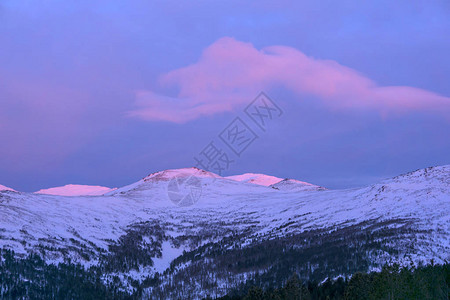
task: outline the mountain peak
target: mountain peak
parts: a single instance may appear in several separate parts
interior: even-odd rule
[[[202,178],[220,178],[220,176],[211,172],[200,169],[196,167],[189,167],[191,168],[170,169],[153,173],[150,174],[143,179],[144,181],[155,180],[169,180],[173,178],[188,177],[192,176]]]
[[[82,185],[72,184],[67,184],[67,185],[45,189],[42,189],[34,193],[39,194],[55,195],[62,196],[95,196],[102,195],[115,189],[112,189],[107,187],[99,186]]]
[[[245,173],[245,174],[230,176],[224,178],[230,179],[236,181],[250,183],[256,184],[258,185],[269,186],[276,183],[281,181],[283,179],[274,176],[262,174],[254,173]]]
[[[0,191],[11,191],[16,192],[14,189],[4,186],[0,184]]]
[[[270,187],[280,190],[289,191],[304,191],[321,190],[325,190],[327,189],[310,183],[301,181],[294,179],[290,179],[286,178],[274,184],[270,185]]]

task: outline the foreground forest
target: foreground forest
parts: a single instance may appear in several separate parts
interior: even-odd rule
[[[407,267],[401,268],[398,264],[383,267],[382,272],[364,273],[356,273],[349,279],[344,279],[341,277],[336,280],[327,280],[319,285],[317,282],[301,282],[295,274],[284,286],[278,289],[265,291],[256,286],[249,287],[245,286],[241,289],[219,299],[222,300],[273,300],[280,299],[299,300],[328,299],[332,300],[343,299],[353,300],[362,299],[434,299],[449,299],[450,295],[450,265],[431,265],[419,267]]]
[[[296,273],[281,286],[275,289],[265,290],[255,284],[254,280],[248,281],[225,296],[217,299],[225,300],[294,299],[427,299],[449,299],[450,293],[450,264],[436,265],[401,267],[396,264],[383,266],[381,272],[365,273],[356,273],[350,278],[329,279],[320,283],[313,281],[301,281]],[[128,293],[120,283],[119,279],[106,281],[100,270],[94,267],[86,270],[81,266],[67,262],[56,265],[46,263],[36,255],[31,255],[26,258],[16,258],[13,252],[8,250],[1,250],[0,255],[0,299],[138,299],[145,298],[142,293],[143,286],[136,286],[135,293]],[[204,299],[214,299],[207,296]]]

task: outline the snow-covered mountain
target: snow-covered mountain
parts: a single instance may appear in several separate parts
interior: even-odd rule
[[[235,181],[251,183],[259,185],[268,186],[275,184],[283,180],[283,179],[276,177],[268,175],[262,174],[248,173],[247,173],[240,175],[235,175],[226,177],[224,178],[230,179]]]
[[[136,192],[153,193],[153,188],[158,187],[167,188],[167,183],[171,180],[175,178],[188,178],[192,177],[200,179],[206,181],[213,181],[218,178],[222,178],[220,176],[210,172],[193,167],[194,168],[187,168],[168,170],[156,172],[149,175],[145,177],[139,181],[123,187],[119,188],[107,193],[107,195],[130,194]]]
[[[10,188],[0,184],[0,191],[16,191],[14,189]]]
[[[125,284],[130,283],[130,278],[140,281],[151,278],[158,272],[158,280],[145,288],[146,296],[158,298],[201,297],[207,292],[211,295],[223,295],[232,288],[247,280],[253,280],[256,275],[276,278],[295,271],[321,281],[326,276],[346,275],[361,269],[372,270],[389,261],[399,261],[404,263],[434,260],[438,263],[450,260],[450,165],[419,170],[363,188],[340,190],[328,190],[306,183],[293,180],[283,180],[269,184],[270,180],[263,180],[258,184],[221,177],[215,174],[194,168],[171,170],[154,173],[135,183],[100,196],[67,197],[50,195],[0,192],[0,247],[14,249],[19,256],[32,252],[39,253],[49,262],[58,262],[68,258],[86,265],[100,265],[107,277],[117,275]],[[173,198],[194,191],[197,197],[191,206],[179,206]]]
[[[246,183],[250,183],[258,185],[267,186],[276,189],[286,191],[296,191],[319,190],[325,190],[325,188],[309,183],[293,179],[286,178],[284,179],[268,175],[262,174],[248,173],[240,175],[236,175],[225,177],[227,179],[232,179],[230,180]]]
[[[285,179],[273,184],[271,184],[270,187],[280,190],[293,192],[316,190],[325,190],[325,188],[305,182],[293,179]]]
[[[94,196],[103,195],[116,189],[100,186],[81,185],[73,184],[69,184],[64,186],[45,189],[42,189],[34,193],[39,194],[55,195],[64,196]]]

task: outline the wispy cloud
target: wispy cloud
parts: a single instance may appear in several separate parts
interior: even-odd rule
[[[129,115],[152,121],[165,121],[183,123],[204,116],[210,116],[218,113],[230,111],[245,104],[260,90],[267,90],[273,87],[284,87],[301,96],[314,96],[332,109],[375,109],[384,115],[408,112],[414,110],[444,112],[450,111],[450,98],[422,89],[405,86],[380,86],[370,79],[355,70],[344,66],[333,60],[323,60],[310,57],[295,48],[283,46],[271,46],[258,50],[251,44],[224,37],[205,49],[199,61],[192,65],[172,71],[160,77],[159,83],[162,88],[174,88],[178,90],[177,97],[170,97],[150,91],[141,90],[136,93],[136,109],[130,111]]]

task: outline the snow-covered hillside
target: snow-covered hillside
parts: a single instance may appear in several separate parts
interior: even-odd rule
[[[267,186],[276,189],[286,191],[296,191],[319,190],[324,190],[325,188],[309,183],[293,179],[286,178],[284,179],[268,175],[262,174],[248,173],[240,175],[236,175],[225,177],[227,179],[232,179],[230,180],[246,183],[250,183],[258,185]]]
[[[161,283],[146,291],[151,295],[170,293],[164,283],[189,273],[194,284],[185,295],[201,295],[210,277],[196,273],[200,268],[220,284],[213,289],[216,295],[224,294],[229,287],[248,278],[250,272],[270,272],[270,265],[255,265],[250,269],[234,269],[233,274],[219,267],[222,262],[246,257],[245,251],[256,251],[268,243],[277,243],[269,247],[284,253],[288,251],[311,251],[316,254],[308,260],[319,269],[333,264],[326,255],[327,264],[317,261],[319,253],[333,253],[348,248],[349,258],[355,265],[365,261],[368,268],[376,268],[384,262],[391,260],[429,261],[442,262],[450,259],[450,165],[417,170],[364,188],[341,190],[327,190],[301,181],[283,180],[272,184],[265,180],[257,184],[221,177],[215,174],[194,168],[171,170],[154,173],[135,183],[100,196],[67,197],[50,195],[0,192],[0,247],[14,249],[19,255],[34,252],[41,253],[48,261],[57,262],[69,257],[86,265],[101,263],[109,273],[142,280],[159,272]],[[171,200],[168,188],[171,181],[193,177],[201,192],[193,205],[185,207],[176,206]],[[299,252],[295,257],[308,257],[308,252]],[[345,272],[332,267],[336,274]],[[345,262],[346,268],[351,268],[352,264]]]
[[[107,195],[112,195],[125,194],[139,191],[152,193],[152,189],[155,187],[164,187],[167,191],[167,184],[171,179],[176,178],[187,178],[192,177],[197,178],[203,180],[213,181],[218,178],[222,178],[220,176],[210,172],[193,167],[194,168],[187,168],[168,170],[161,171],[153,173],[145,177],[139,181],[123,187],[119,188],[107,193]]]
[[[10,188],[0,184],[0,191],[16,191],[14,189]]]
[[[69,184],[64,186],[45,189],[42,189],[34,193],[39,194],[55,195],[64,196],[93,196],[102,195],[115,190],[110,188],[101,186],[79,185],[73,184]]]
[[[325,188],[305,182],[293,179],[285,179],[269,186],[273,188],[284,191],[297,192],[301,191],[320,190],[325,190]]]
[[[268,175],[262,174],[247,173],[240,175],[235,175],[226,177],[224,178],[230,179],[235,181],[251,183],[259,185],[268,186],[275,184],[283,180],[283,179],[276,177]]]

